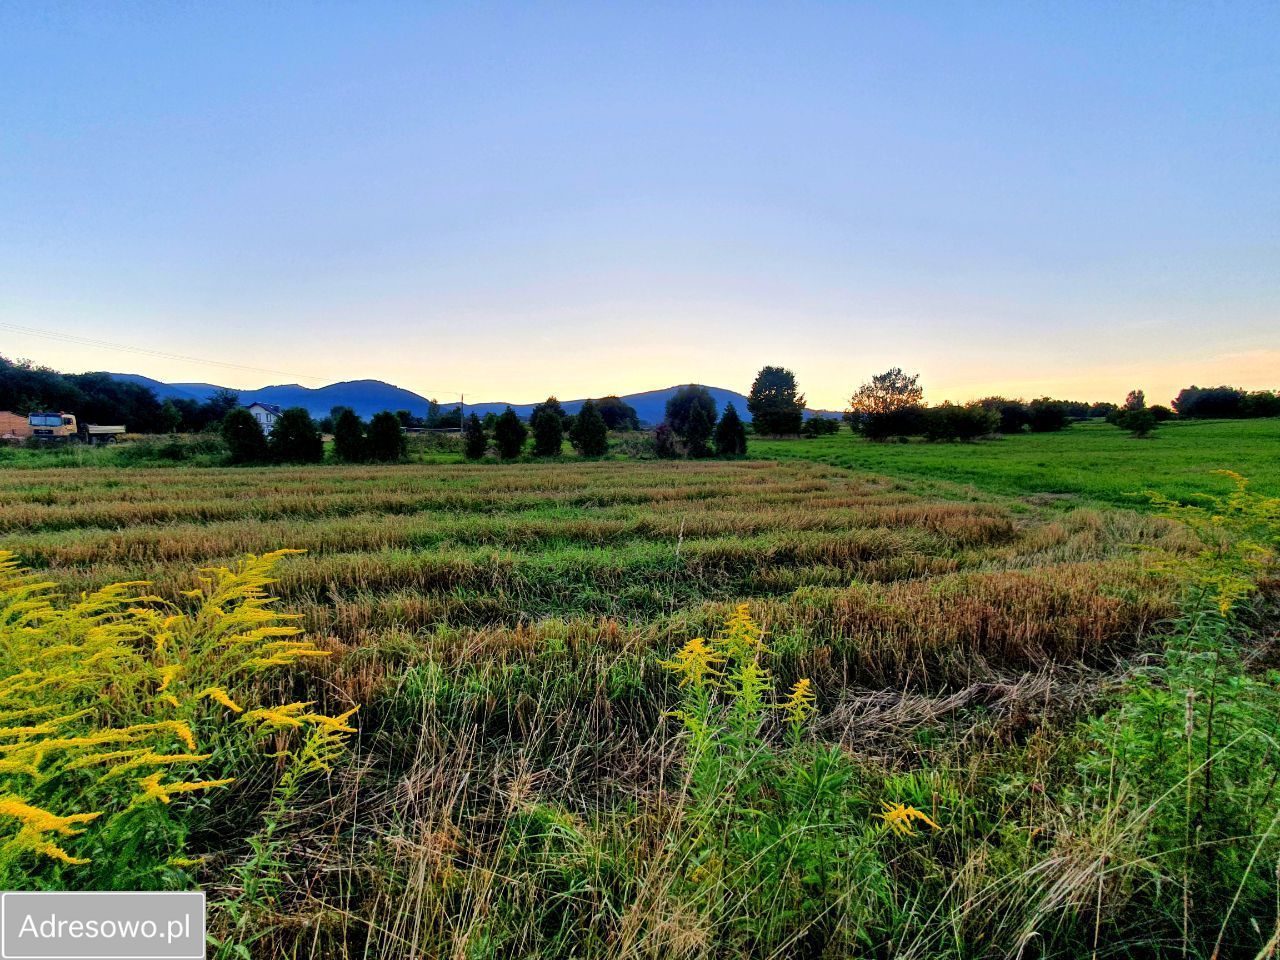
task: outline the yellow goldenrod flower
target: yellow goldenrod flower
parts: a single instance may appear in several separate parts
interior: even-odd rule
[[[225,786],[233,782],[235,778],[205,781],[182,781],[165,784],[159,783],[163,772],[157,771],[137,782],[143,788],[143,792],[135,797],[132,805],[137,806],[149,800],[157,800],[165,804],[169,804],[173,795],[181,793],[192,792]]]
[[[887,801],[882,801],[884,812],[876,815],[881,819],[898,835],[907,836],[915,833],[913,821],[919,821],[926,824],[936,831],[942,829],[931,818],[913,806],[907,806],[901,803],[891,804]]]
[[[215,701],[235,713],[242,713],[244,709],[232,700],[228,693],[220,687],[208,687],[196,695],[196,700],[207,698]]]
[[[811,681],[807,678],[801,678],[795,682],[786,700],[777,706],[787,714],[789,722],[798,725],[803,724],[816,710],[816,696],[812,690]]]
[[[693,638],[686,643],[670,661],[659,661],[659,665],[681,675],[680,687],[690,686],[700,689],[708,683],[715,684],[715,678],[721,674],[715,668],[725,662],[725,658],[718,653],[701,638]]]
[[[734,611],[727,619],[723,633],[716,641],[718,646],[731,656],[750,657],[764,650],[762,640],[763,632],[750,615],[749,604],[741,603],[736,606]]]
[[[0,815],[18,819],[28,828],[38,833],[55,832],[64,835],[73,835],[83,832],[83,828],[79,828],[75,825],[89,822],[101,816],[101,812],[60,816],[31,805],[15,797],[0,798]]]

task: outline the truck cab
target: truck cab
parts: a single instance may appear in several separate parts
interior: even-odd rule
[[[33,438],[41,440],[65,440],[75,437],[77,433],[77,423],[74,415],[60,412],[33,412],[29,414],[28,421]]]

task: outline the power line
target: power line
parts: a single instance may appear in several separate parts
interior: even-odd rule
[[[133,353],[153,357],[255,372],[318,382],[325,382],[325,378],[272,369],[203,358],[117,343],[85,337],[60,331],[40,330],[0,321],[0,328],[27,335],[65,342]],[[462,395],[462,391],[437,389],[426,392],[433,393]]]
[[[61,341],[139,354],[154,357],[229,368],[238,369],[315,381],[323,381],[325,378],[266,368],[190,356],[152,349],[127,345],[85,337],[64,332],[29,328],[6,322],[0,322],[0,328],[32,336]]]

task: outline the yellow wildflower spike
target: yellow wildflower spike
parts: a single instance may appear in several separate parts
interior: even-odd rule
[[[136,806],[153,799],[169,805],[172,795],[226,786],[233,782],[235,778],[205,781],[182,781],[165,784],[159,782],[163,772],[157,771],[137,782],[143,788],[143,792],[135,797],[132,805]]]
[[[70,836],[84,831],[75,825],[89,822],[101,816],[101,812],[60,816],[31,805],[15,797],[0,798],[0,815],[13,817],[21,821],[25,827],[38,833],[53,832]]]
[[[739,603],[727,620],[722,634],[718,639],[718,644],[730,655],[745,657],[751,656],[764,650],[762,640],[763,632],[751,616],[749,605],[745,603]]]
[[[725,662],[725,658],[718,653],[702,638],[693,638],[686,643],[670,661],[659,661],[659,665],[681,675],[680,687],[690,686],[701,690],[707,683],[715,684],[715,679],[721,675],[715,668]]]
[[[207,698],[215,701],[235,713],[243,713],[243,708],[233,701],[226,691],[219,687],[209,687],[196,695],[196,700]]]
[[[91,862],[89,858],[74,857],[61,847],[50,841],[34,838],[21,840],[19,845],[26,845],[34,852],[69,865],[84,865]]]
[[[907,836],[915,833],[913,821],[919,821],[926,824],[936,831],[942,829],[931,818],[913,806],[907,806],[901,803],[891,804],[887,801],[882,801],[883,812],[876,815],[881,819],[898,835]]]
[[[795,725],[803,724],[816,710],[816,697],[811,688],[811,681],[807,678],[801,678],[795,682],[786,700],[777,706],[788,715],[788,720]]]

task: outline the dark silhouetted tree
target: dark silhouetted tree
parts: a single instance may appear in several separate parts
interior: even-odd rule
[[[713,420],[708,414],[706,405],[696,404],[692,407],[686,431],[685,438],[688,455],[694,458],[704,458],[711,455],[709,444],[713,430]]]
[[[1123,409],[1117,414],[1112,422],[1119,428],[1129,431],[1132,436],[1141,438],[1147,436],[1156,429],[1157,423],[1156,415],[1144,406]]]
[[[781,367],[765,366],[757,375],[751,388],[747,402],[747,408],[751,415],[754,429],[759,434],[796,434],[802,427],[805,398],[798,393],[795,375],[789,370]]]
[[[587,399],[574,419],[570,434],[573,445],[580,455],[586,457],[604,456],[608,448],[608,427],[593,401]]]
[[[226,413],[221,425],[221,433],[229,452],[231,463],[244,464],[265,462],[269,457],[268,441],[257,419],[246,408],[238,407]]]
[[[999,418],[997,429],[1000,433],[1006,435],[1020,433],[1027,424],[1026,405],[1020,400],[1007,398],[999,396],[992,396],[976,401],[980,406],[997,414]]]
[[[1047,397],[1034,399],[1027,406],[1028,423],[1032,432],[1053,432],[1061,430],[1068,425],[1068,412],[1064,403]]]
[[[802,436],[809,438],[838,434],[840,426],[840,420],[823,416],[813,416],[805,421],[801,429]]]
[[[745,455],[747,451],[747,440],[746,429],[731,401],[726,406],[715,428],[714,435],[714,443],[717,454],[721,456],[738,456]]]
[[[557,457],[561,455],[564,431],[562,414],[557,409],[560,405],[556,403],[555,407],[543,404],[536,408],[531,420],[533,439],[533,455],[540,457]]]
[[[484,457],[488,444],[488,440],[483,423],[476,413],[471,413],[466,422],[464,451],[466,458],[470,460],[478,460]]]
[[[954,441],[970,442],[978,438],[996,432],[1000,421],[999,414],[978,402],[962,405],[945,402],[939,406],[931,408],[921,408],[921,417],[925,438],[931,442]]]
[[[342,407],[334,416],[333,434],[335,458],[341,462],[352,463],[361,462],[369,458],[364,424],[352,408]]]
[[[183,417],[181,410],[170,400],[166,399],[161,407],[160,418],[163,433],[176,433],[182,423]]]
[[[396,414],[389,411],[383,411],[376,414],[371,418],[367,433],[367,448],[370,459],[381,462],[397,462],[405,459],[407,451],[407,441],[400,421]]]
[[[515,459],[520,455],[527,436],[527,429],[509,405],[498,418],[495,427],[495,441],[500,457],[505,460]]]
[[[920,413],[923,392],[918,382],[919,375],[906,375],[901,368],[892,368],[862,385],[850,399],[850,407],[845,416],[853,428],[872,440],[883,440],[895,436],[910,436],[922,432],[923,424]]]
[[[283,411],[273,426],[269,444],[272,459],[285,463],[305,463],[320,462],[323,458],[323,442],[316,424],[306,409],[301,407],[293,407]]]
[[[703,440],[710,438],[710,425],[715,423],[717,410],[714,399],[705,386],[691,384],[678,388],[666,404],[665,419],[675,433],[688,444],[690,424],[695,410],[702,409],[707,425],[707,433]]]
[[[918,383],[919,375],[907,375],[899,368],[892,368],[862,385],[850,400],[850,411],[856,415],[881,413],[920,405],[923,393]]]
[[[633,430],[639,430],[639,420],[635,409],[616,395],[612,395],[595,401],[596,406],[608,429],[616,431]]]
[[[570,422],[570,416],[556,397],[552,396],[545,401],[535,406],[530,414],[529,421],[531,428],[535,419],[539,413],[546,411],[554,413],[560,421],[562,430],[567,430]]]

